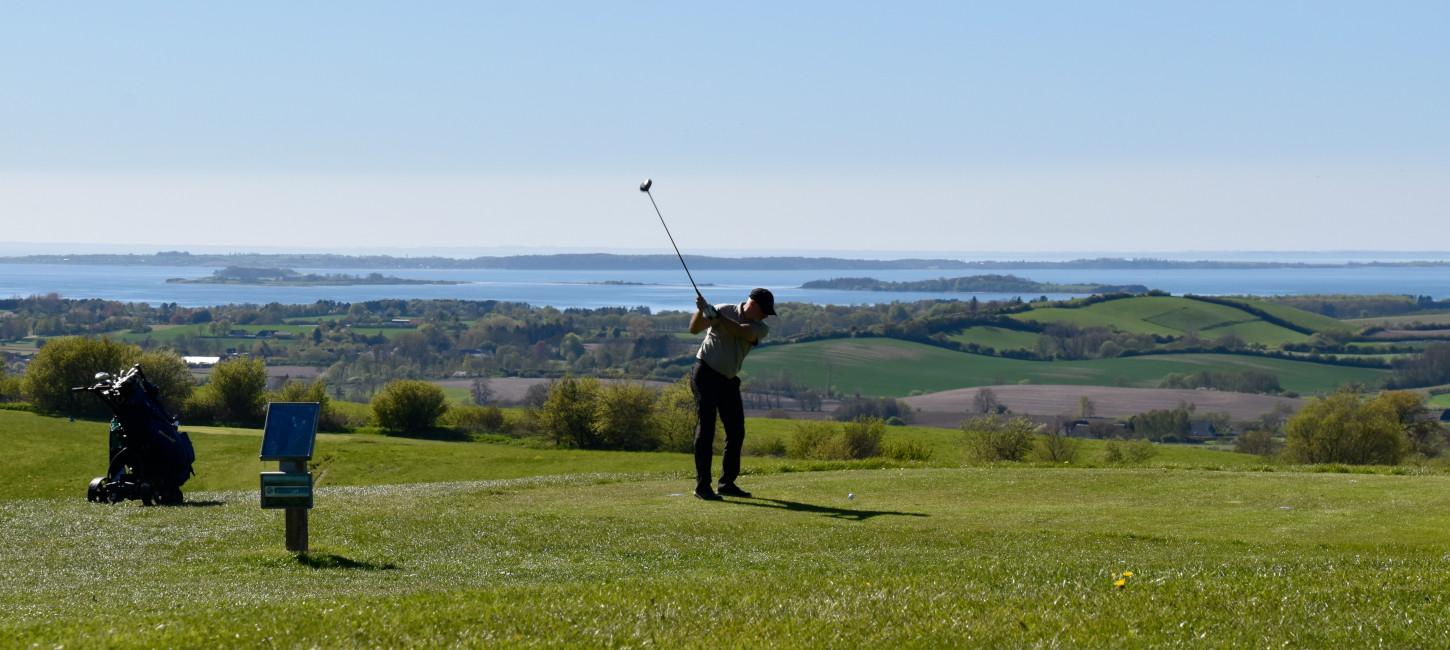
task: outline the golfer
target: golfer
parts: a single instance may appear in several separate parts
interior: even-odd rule
[[[738,375],[747,353],[767,335],[769,327],[762,321],[768,316],[775,315],[773,294],[765,288],[756,288],[749,293],[746,301],[739,304],[722,304],[714,306],[717,313],[713,319],[705,317],[711,305],[702,297],[697,297],[697,311],[692,315],[689,328],[692,335],[706,330],[691,376],[691,387],[696,401],[698,421],[694,447],[697,482],[693,495],[704,500],[721,500],[722,496],[748,497],[752,496],[736,485],[744,436],[744,413]],[[718,489],[711,489],[711,470],[717,413],[725,428],[725,445]]]

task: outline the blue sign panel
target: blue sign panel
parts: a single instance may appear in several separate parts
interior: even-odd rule
[[[273,402],[268,405],[261,451],[261,460],[311,459],[321,404],[313,402]]]

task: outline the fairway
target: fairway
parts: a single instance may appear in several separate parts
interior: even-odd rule
[[[1408,476],[987,468],[859,471],[775,475],[751,479],[759,498],[708,504],[683,496],[678,481],[610,475],[321,490],[312,519],[313,554],[298,560],[281,551],[280,513],[258,510],[254,492],[197,493],[194,508],[89,505],[77,498],[0,502],[8,542],[0,548],[0,637],[23,643],[85,647],[356,646],[414,647],[565,644],[683,647],[748,647],[1028,645],[1160,646],[1165,644],[1430,647],[1450,643],[1442,616],[1446,603],[1450,478]],[[1134,573],[1120,589],[1113,582],[1125,570]],[[1270,609],[1244,609],[1245,602],[1273,603]]]
[[[1306,394],[1328,392],[1349,381],[1378,386],[1387,374],[1384,370],[1340,366],[1242,355],[1214,354],[1170,354],[1081,361],[1030,361],[958,352],[917,343],[883,338],[854,338],[765,347],[751,355],[746,374],[771,377],[784,374],[799,384],[824,388],[828,378],[838,393],[902,397],[914,391],[929,392],[977,386],[1020,383],[1155,387],[1166,374],[1203,371],[1263,370],[1277,374],[1284,389]]]

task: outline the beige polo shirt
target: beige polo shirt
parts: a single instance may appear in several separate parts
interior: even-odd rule
[[[742,366],[744,358],[755,344],[745,339],[736,337],[725,331],[711,326],[707,331],[696,357],[717,372],[729,378],[737,376]],[[715,306],[721,315],[738,323],[746,322],[741,315],[744,303],[738,304],[721,304]],[[762,321],[750,322],[751,327],[758,332],[758,341],[763,340],[770,328]]]

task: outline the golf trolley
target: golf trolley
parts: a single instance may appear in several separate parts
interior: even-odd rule
[[[179,505],[184,501],[181,486],[193,475],[194,449],[187,433],[179,431],[177,420],[168,413],[160,401],[158,387],[146,379],[141,367],[137,365],[118,377],[102,372],[95,376],[96,383],[92,386],[72,388],[73,392],[91,392],[110,408],[114,416],[110,423],[108,452],[109,464],[106,476],[94,478],[88,485],[87,501],[110,503],[139,499],[146,505]]]

